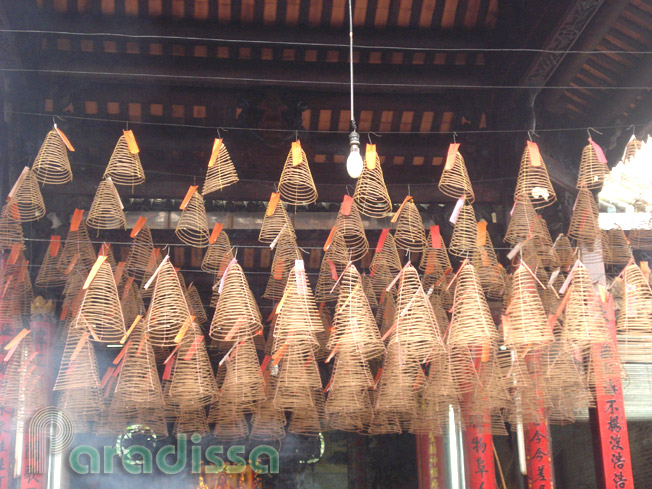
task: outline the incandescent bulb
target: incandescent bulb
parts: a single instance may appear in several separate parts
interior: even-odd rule
[[[351,145],[350,153],[347,159],[346,165],[348,174],[352,178],[357,178],[361,175],[363,168],[363,160],[360,154],[359,146],[355,145]]]

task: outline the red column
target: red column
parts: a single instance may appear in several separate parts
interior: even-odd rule
[[[0,489],[8,489],[11,475],[10,470],[11,460],[10,456],[11,452],[12,440],[10,428],[13,414],[11,410],[0,408]],[[12,339],[17,331],[11,324],[0,324],[0,382],[4,380],[4,373],[7,365],[4,361],[5,351],[2,347]]]
[[[434,435],[433,433],[416,435],[418,473],[419,489],[444,489],[447,487],[443,437]]]
[[[495,470],[493,440],[491,432],[491,422],[489,413],[485,413],[483,425],[469,425],[464,433],[464,447],[467,489],[496,489],[496,479]]]
[[[539,423],[530,423],[525,425],[525,434],[528,480],[528,489],[554,489],[554,473],[552,461],[552,449],[550,441],[549,425],[545,422]]]

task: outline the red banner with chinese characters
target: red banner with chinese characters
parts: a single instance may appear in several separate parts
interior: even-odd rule
[[[553,489],[555,486],[552,459],[552,449],[550,440],[548,424],[545,421],[540,423],[529,423],[525,425],[526,454],[527,460],[528,484],[528,489]]]
[[[443,437],[434,435],[433,433],[416,435],[417,457],[417,461],[419,481],[419,489],[442,489],[446,488],[446,478]]]
[[[489,413],[485,413],[484,418],[484,423],[480,425],[470,424],[464,433],[464,443],[467,489],[496,489],[496,483],[495,468],[493,448],[493,440],[491,432],[491,422]]]
[[[11,436],[10,428],[11,426],[12,412],[0,406],[0,489],[8,489],[10,478],[10,458]],[[7,365],[4,361],[5,353],[4,346],[13,338],[17,331],[14,325],[10,323],[2,323],[0,326],[0,382],[4,377],[4,373]],[[0,275],[2,275],[6,261],[6,256],[0,256]]]

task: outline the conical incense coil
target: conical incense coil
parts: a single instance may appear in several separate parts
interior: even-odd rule
[[[527,195],[521,194],[516,197],[512,211],[510,221],[504,239],[505,242],[515,245],[520,242],[535,237],[541,237],[544,233],[541,221],[537,215],[531,200]]]
[[[449,328],[448,345],[458,347],[478,347],[483,349],[485,354],[497,343],[498,336],[496,327],[493,320],[480,285],[475,268],[470,263],[466,263],[457,274],[455,293],[451,323]]]
[[[319,361],[325,360],[329,354],[327,346],[333,326],[333,319],[330,311],[326,305],[322,302],[319,308],[319,313],[322,323],[322,327],[315,335],[319,345],[319,348],[315,354],[316,359]]]
[[[100,389],[96,385],[83,388],[75,388],[59,391],[57,398],[57,408],[64,410],[71,417],[74,424],[75,433],[90,433],[90,423],[97,423],[101,419],[101,415],[104,409],[104,403]]]
[[[633,160],[636,155],[643,145],[642,141],[638,140],[634,134],[633,134],[630,139],[626,145],[621,161],[626,164],[632,160]]]
[[[581,158],[577,183],[576,188],[581,190],[582,188],[595,189],[602,187],[605,177],[609,172],[607,161],[600,147],[589,138],[589,144],[584,147]]]
[[[559,261],[559,265],[562,271],[568,271],[577,259],[575,251],[567,237],[563,234],[559,234],[553,245],[553,250],[557,256]]]
[[[295,232],[284,205],[280,201],[280,193],[272,193],[270,200],[268,203],[259,234],[258,240],[262,243],[271,244],[281,232],[287,229],[296,238]]]
[[[143,321],[139,320],[123,346],[124,352],[114,395],[132,406],[149,407],[161,406],[164,404],[162,388],[159,380],[154,352],[145,335]]]
[[[33,163],[32,168],[36,179],[43,184],[64,184],[72,181],[72,172],[70,166],[66,144],[58,130],[55,128],[48,132],[43,142]]]
[[[251,422],[252,426],[250,435],[250,439],[255,440],[279,440],[285,437],[285,431],[286,419],[284,411],[276,408],[273,403],[272,394],[274,391],[275,377],[270,377],[265,388],[266,400],[262,401],[257,404],[256,409],[252,416]]]
[[[373,289],[379,299],[381,295],[391,283],[402,267],[396,246],[393,236],[389,233],[389,229],[383,229],[377,245],[374,256],[370,265],[370,271],[369,275],[371,279]]]
[[[366,255],[369,249],[369,246],[360,214],[356,205],[351,197],[346,195],[338,213],[335,225],[337,230],[341,235],[351,261],[356,261]]]
[[[192,313],[195,317],[196,322],[201,325],[207,322],[207,318],[205,310],[202,301],[201,297],[197,289],[194,285],[194,283],[191,283],[187,290],[186,298],[190,309]]]
[[[265,398],[264,387],[264,381],[253,340],[249,337],[243,339],[237,343],[226,353],[224,361],[227,369],[224,380],[220,387],[220,401],[227,401],[236,405],[242,410],[253,411],[255,403],[261,401]]]
[[[9,218],[19,222],[27,222],[37,220],[45,216],[45,206],[38,182],[33,171],[26,166],[23,171],[19,176],[9,194],[6,206]]]
[[[62,274],[58,267],[59,254],[62,250],[60,236],[52,236],[49,244],[46,250],[35,282],[37,286],[47,288],[64,286],[66,282],[66,276]]]
[[[191,407],[182,409],[178,413],[178,417],[173,429],[173,433],[176,437],[181,434],[192,435],[196,433],[202,436],[206,436],[211,432],[207,420],[205,410],[203,407]]]
[[[123,211],[123,207],[117,190],[111,179],[109,177],[101,181],[99,185],[90,209],[87,220],[87,225],[98,230],[119,229],[126,229],[126,219]]]
[[[360,212],[367,217],[381,218],[390,214],[392,210],[392,205],[384,179],[379,156],[376,151],[376,145],[368,144],[366,148],[365,161],[361,175],[358,179],[354,193],[354,199]]]
[[[323,327],[302,261],[297,261],[293,270],[289,277],[282,301],[276,309],[278,315],[274,331],[273,353],[277,354],[281,348],[286,349],[293,344],[300,351],[313,351],[319,349],[319,344],[315,336]]]
[[[305,153],[301,147],[299,140],[292,143],[292,147],[286,159],[283,170],[280,177],[278,188],[281,198],[284,202],[294,205],[306,205],[316,202],[317,198],[317,193]]]
[[[316,360],[312,351],[295,341],[287,346],[280,361],[278,379],[274,396],[274,403],[277,408],[289,411],[314,407],[313,393],[317,392],[321,394],[322,390],[321,380]]]
[[[286,229],[279,234],[271,267],[271,274],[266,289],[262,297],[276,302],[280,300],[284,292],[288,277],[293,269],[296,260],[302,260],[301,253],[296,243],[294,236]]]
[[[95,262],[96,258],[96,253],[92,243],[91,243],[86,224],[84,220],[80,220],[78,224],[75,222],[71,224],[70,229],[66,237],[65,244],[59,255],[58,268],[65,274],[69,267],[73,264],[73,268],[78,264],[89,270]],[[80,210],[78,216],[84,213]]]
[[[598,238],[600,234],[600,230],[598,222],[598,217],[599,211],[594,196],[588,188],[585,187],[580,189],[575,203],[568,233],[569,237],[577,240],[580,245],[592,251],[595,242]]]
[[[315,390],[312,394],[312,405],[302,408],[293,410],[290,419],[288,426],[288,432],[299,435],[310,436],[318,436],[325,428],[324,396],[321,390]]]
[[[459,152],[459,143],[454,143],[450,145],[445,165],[441,175],[438,187],[443,194],[455,199],[458,199],[464,196],[466,201],[471,204],[475,201],[474,192],[469,178],[464,159]]]
[[[504,343],[506,347],[520,351],[539,348],[553,340],[552,332],[549,326],[547,317],[537,289],[537,283],[525,266],[521,264],[512,277],[512,291],[511,300],[503,317],[503,325]]]
[[[619,346],[623,360],[634,361],[644,361],[650,357],[650,344],[652,344],[652,325],[649,320],[652,315],[652,292],[640,268],[635,264],[626,266],[622,273],[624,285],[622,301],[617,323]]]
[[[81,328],[77,328],[72,325],[68,330],[68,334],[66,342],[54,388],[54,390],[62,390],[76,388],[95,387],[99,387],[99,377],[96,359],[89,332],[85,331]]]
[[[638,250],[652,250],[652,229],[631,229],[628,234],[628,238],[630,242],[632,248]]]
[[[327,302],[336,301],[338,297],[340,286],[338,279],[341,274],[348,263],[348,258],[346,245],[342,236],[341,232],[334,228],[334,233],[333,238],[323,256],[315,289],[315,299],[318,301],[325,301]]]
[[[217,417],[213,433],[216,438],[221,441],[231,442],[245,438],[249,432],[249,428],[245,417],[245,413],[236,405],[231,403],[227,403],[220,400],[217,410]]]
[[[399,248],[415,252],[421,252],[426,245],[426,237],[423,222],[414,201],[410,198],[398,212],[398,217],[396,221],[397,226],[394,235],[395,242]]]
[[[602,260],[605,265],[611,264],[612,260],[611,255],[611,250],[609,246],[609,236],[606,230],[600,230],[599,235],[599,239],[600,243]],[[585,262],[587,260],[585,257]]]
[[[491,290],[494,291],[504,286],[504,282],[501,271],[501,267],[498,262],[489,233],[486,228],[486,222],[480,221],[478,224],[477,247],[473,253],[471,261],[475,268],[483,290],[487,293]]]
[[[20,340],[8,361],[2,361],[7,368],[0,383],[0,403],[4,408],[14,410],[14,414],[18,410],[29,400],[29,392],[37,388],[38,384],[38,371],[29,367],[37,364],[37,350],[34,348],[31,336],[29,334]],[[4,355],[7,356],[8,352]]]
[[[372,283],[371,278],[367,275],[363,273],[361,277],[362,287],[371,308],[373,309],[378,307],[378,301],[375,294]]]
[[[401,273],[396,303],[396,314],[394,323],[390,329],[388,347],[397,342],[400,346],[402,358],[406,361],[413,361],[422,362],[435,351],[442,351],[444,347],[441,339],[439,326],[427,296],[424,292],[417,271],[412,265],[408,264]]]
[[[118,140],[108,163],[103,178],[110,177],[116,185],[134,186],[139,185],[145,182],[145,176],[139,156],[139,150],[134,137],[132,131],[126,130]]]
[[[201,265],[201,269],[207,272],[216,274],[217,277],[221,277],[233,258],[232,247],[228,235],[223,231],[221,231],[214,242],[209,245]]]
[[[461,208],[455,224],[448,251],[455,256],[464,257],[470,257],[477,245],[477,223],[474,210],[472,205],[465,203]]]
[[[145,307],[138,285],[132,282],[131,284],[125,284],[121,296],[121,304],[123,315],[125,322],[125,326],[130,326],[138,315],[145,316]]]
[[[230,342],[250,337],[262,328],[262,320],[259,310],[242,269],[237,262],[232,262],[219,285],[221,292],[211,324],[210,336],[213,340]]]
[[[190,318],[190,313],[177,273],[167,257],[161,265],[155,278],[156,281],[146,320],[148,336],[153,346],[176,346],[174,340],[182,327]]]
[[[182,205],[183,212],[176,226],[175,233],[180,241],[190,246],[201,248],[206,248],[209,244],[209,231],[203,197],[194,189],[189,201],[187,195]]]
[[[209,161],[206,175],[202,191],[202,195],[208,195],[208,194],[225,188],[238,182],[239,180],[237,173],[232,160],[222,139],[217,137],[214,141],[212,152]]]
[[[376,388],[378,392],[375,408],[377,413],[392,413],[410,420],[416,414],[419,391],[425,384],[425,377],[419,361],[406,361],[400,343],[394,343],[389,345],[383,366],[383,371]]]
[[[75,321],[74,327],[89,331],[93,340],[101,342],[112,342],[119,341],[125,333],[125,328],[120,301],[112,270],[106,261],[101,262],[99,258],[84,284],[86,292]]]
[[[522,157],[514,195],[515,200],[520,195],[527,195],[531,201],[535,208],[541,208],[553,204],[557,200],[555,191],[551,183],[545,164],[541,155],[537,144],[531,141],[528,141],[524,150]]]
[[[379,302],[379,306],[375,317],[380,331],[381,337],[387,333],[394,324],[396,316],[396,307],[395,292],[391,291],[383,294]]]
[[[335,353],[355,350],[363,357],[365,361],[383,354],[385,349],[374,316],[363,289],[361,277],[354,265],[349,265],[340,279],[340,293],[335,309],[333,328],[327,348]]]
[[[608,242],[608,247],[610,251],[610,260],[605,263],[609,264],[623,266],[627,265],[632,256],[628,240],[623,230],[619,228],[612,229],[607,232]]]
[[[22,227],[20,223],[9,216],[9,209],[7,205],[3,205],[0,211],[0,252],[3,251],[10,250],[15,243],[19,243],[24,250],[24,239]]]
[[[145,223],[136,234],[132,243],[125,265],[126,273],[130,276],[135,278],[138,282],[142,282],[147,274],[151,275],[158,264],[155,257],[153,256],[154,250],[152,236],[149,228]]]
[[[432,308],[435,315],[440,332],[441,336],[443,337],[448,328],[450,320],[445,308],[443,306],[443,302],[441,296],[432,292],[429,297]]]
[[[172,404],[181,408],[203,406],[216,402],[218,393],[215,379],[207,352],[205,342],[198,327],[193,323],[184,337],[174,358],[174,364],[172,368],[172,379],[168,399]]]
[[[591,278],[583,263],[578,263],[573,272],[568,292],[569,296],[561,339],[582,349],[586,348],[592,345],[609,342],[609,335],[606,322],[593,287]]]
[[[429,233],[426,239],[426,245],[423,251],[419,267],[425,274],[441,274],[446,270],[452,268],[443,237],[440,236],[439,226],[431,226]]]

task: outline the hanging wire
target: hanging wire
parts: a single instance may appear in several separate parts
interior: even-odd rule
[[[350,110],[351,124],[353,131],[357,132],[357,124],[355,120],[354,103],[354,71],[353,48],[353,21],[352,4],[352,0],[348,0],[349,22],[349,57],[350,79]]]

